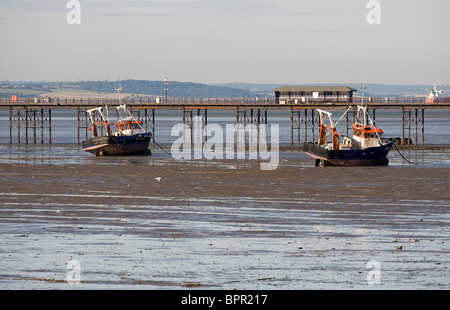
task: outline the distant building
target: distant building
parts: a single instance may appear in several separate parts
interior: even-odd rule
[[[320,101],[321,102],[325,101],[334,102],[338,101],[341,102],[352,102],[353,92],[358,90],[345,86],[285,86],[274,89],[276,101],[281,104],[290,103],[304,103]]]

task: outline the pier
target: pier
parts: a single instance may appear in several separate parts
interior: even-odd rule
[[[309,130],[313,138],[318,120],[316,109],[332,110],[353,107],[353,113],[346,114],[347,136],[349,127],[357,105],[364,104],[372,114],[371,119],[376,123],[376,110],[381,109],[402,110],[402,134],[400,144],[405,145],[412,143],[412,134],[414,134],[414,144],[418,144],[420,134],[421,145],[425,145],[425,110],[436,109],[450,109],[450,97],[439,98],[432,102],[427,102],[426,98],[410,97],[400,97],[388,98],[384,97],[354,98],[346,100],[309,100],[302,102],[295,100],[279,100],[275,98],[181,98],[143,97],[138,98],[110,99],[88,99],[74,98],[70,99],[50,98],[0,98],[0,109],[9,110],[9,143],[25,144],[52,143],[52,110],[58,109],[77,110],[77,126],[76,130],[78,143],[88,137],[88,119],[86,110],[100,106],[116,107],[122,104],[126,104],[128,108],[132,110],[135,117],[143,122],[146,131],[151,129],[153,133],[153,143],[158,135],[155,123],[156,111],[165,109],[180,110],[180,116],[183,124],[188,124],[192,130],[193,117],[200,115],[204,126],[208,124],[208,110],[221,109],[235,111],[236,118],[231,121],[245,125],[249,123],[257,125],[268,124],[271,110],[290,110],[290,146],[301,145],[306,139]],[[21,141],[21,132],[24,132],[25,141]],[[13,132],[17,132],[15,142]]]

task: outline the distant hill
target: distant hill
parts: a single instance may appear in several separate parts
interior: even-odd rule
[[[56,97],[65,90],[71,93],[76,92],[85,95],[98,93],[98,95],[115,93],[118,86],[118,82],[104,81],[84,81],[80,82],[40,82],[12,83],[4,82],[0,83],[0,97],[8,97],[12,95],[19,95],[23,97],[33,97],[45,94],[45,96],[52,96]],[[232,97],[239,97],[244,98],[255,96],[252,92],[246,89],[239,89],[231,87],[210,85],[198,83],[169,81],[167,93],[169,97],[200,97],[209,98]],[[165,86],[164,81],[130,80],[125,80],[120,82],[122,93],[134,96],[154,96],[161,97],[165,96]]]

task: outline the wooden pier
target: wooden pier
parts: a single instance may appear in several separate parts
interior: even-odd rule
[[[141,98],[121,99],[120,104],[118,99],[94,99],[24,98],[0,98],[0,109],[9,110],[9,143],[13,144],[13,131],[17,129],[17,144],[21,144],[21,132],[24,131],[25,144],[37,144],[37,133],[40,132],[40,143],[45,144],[44,137],[47,132],[47,143],[52,144],[52,110],[58,109],[77,110],[77,140],[79,144],[88,134],[88,122],[86,110],[100,106],[114,107],[124,104],[135,113],[138,119],[143,120],[146,132],[151,125],[154,140],[156,135],[155,120],[155,110],[170,109],[180,110],[183,124],[189,124],[191,129],[194,116],[202,116],[203,125],[207,125],[208,110],[217,109],[234,110],[236,114],[236,124],[245,124],[249,120],[253,125],[268,124],[268,111],[275,110],[290,110],[290,142],[291,146],[301,144],[301,129],[304,133],[304,142],[309,129],[314,140],[314,132],[318,119],[315,109],[331,110],[336,109],[346,109],[349,105],[353,107],[353,117],[357,105],[364,104],[372,114],[372,120],[376,123],[376,109],[383,109],[402,110],[402,129],[401,144],[410,144],[412,140],[411,135],[411,127],[414,126],[414,144],[417,144],[420,123],[421,139],[422,145],[425,144],[424,134],[425,128],[425,110],[434,109],[450,109],[450,97],[439,98],[431,103],[422,98],[413,97],[409,98],[403,97],[394,98],[374,97],[361,99],[353,98],[351,102],[347,101],[327,101],[309,100],[305,102],[287,100],[282,103],[273,98],[169,98],[147,97]],[[348,113],[346,118],[348,136],[349,118],[352,114]],[[32,142],[29,134],[30,129],[32,133]]]

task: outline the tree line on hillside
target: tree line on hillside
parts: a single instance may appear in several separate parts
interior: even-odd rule
[[[167,94],[171,97],[203,97],[207,98],[224,97],[252,97],[251,91],[221,86],[212,86],[200,83],[169,81],[167,87]],[[166,92],[166,86],[164,81],[131,80],[125,80],[120,82],[120,87],[122,92],[142,95],[165,96]],[[80,82],[74,83],[82,89],[109,93],[114,92],[119,88],[119,82],[101,81],[89,81],[87,82]]]

